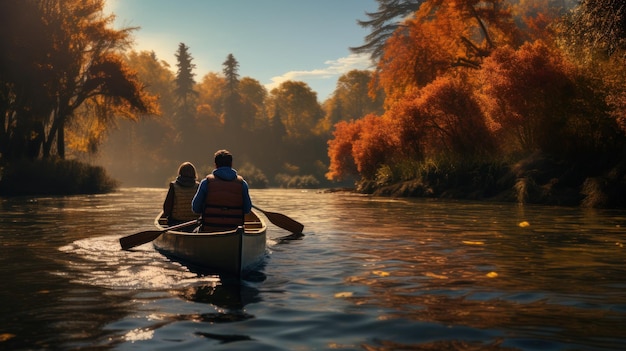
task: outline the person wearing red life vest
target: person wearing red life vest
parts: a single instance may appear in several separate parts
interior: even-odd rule
[[[250,213],[252,206],[247,182],[232,167],[233,158],[231,153],[226,150],[219,150],[214,154],[215,169],[201,181],[197,191],[192,201],[192,206],[193,212],[202,216],[200,231],[205,232],[229,230],[243,225],[245,214]]]

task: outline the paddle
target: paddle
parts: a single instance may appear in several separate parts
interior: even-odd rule
[[[270,221],[272,223],[277,226],[282,228],[295,234],[302,233],[303,229],[304,229],[304,225],[292,219],[287,216],[280,213],[271,212],[265,211],[253,205],[252,207],[258,210],[264,214]]]
[[[168,227],[167,229],[161,230],[153,230],[141,232],[120,238],[119,241],[122,249],[125,250],[153,241],[163,233],[169,230],[174,230],[193,225],[199,223],[198,219],[195,220]]]

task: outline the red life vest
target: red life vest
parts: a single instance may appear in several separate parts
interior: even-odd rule
[[[243,178],[239,176],[231,181],[222,179],[211,174],[207,176],[207,195],[205,199],[202,217],[202,226],[201,231],[207,232],[228,230],[244,225],[243,196]]]

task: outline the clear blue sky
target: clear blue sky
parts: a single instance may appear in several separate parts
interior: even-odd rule
[[[318,99],[321,103],[334,91],[337,79],[342,74],[352,69],[366,69],[371,66],[367,56],[351,54],[349,47],[361,45],[369,31],[356,24],[357,19],[367,19],[365,13],[377,10],[377,2],[373,0],[107,0],[106,12],[116,14],[115,27],[141,27],[134,33],[136,50],[154,51],[159,59],[167,61],[176,70],[174,55],[180,42],[187,45],[197,67],[195,71],[197,83],[208,72],[222,72],[222,64],[231,52],[239,63],[239,76],[255,78],[269,90],[285,80],[305,81],[318,95]]]

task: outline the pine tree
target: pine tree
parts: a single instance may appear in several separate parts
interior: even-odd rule
[[[196,67],[196,65],[192,63],[193,58],[191,56],[189,52],[189,47],[182,43],[181,42],[175,55],[177,62],[177,66],[178,68],[175,81],[176,85],[175,90],[175,94],[180,105],[182,111],[190,112],[190,105],[192,98],[198,94],[193,89],[196,83],[194,79],[195,73],[192,72]]]

